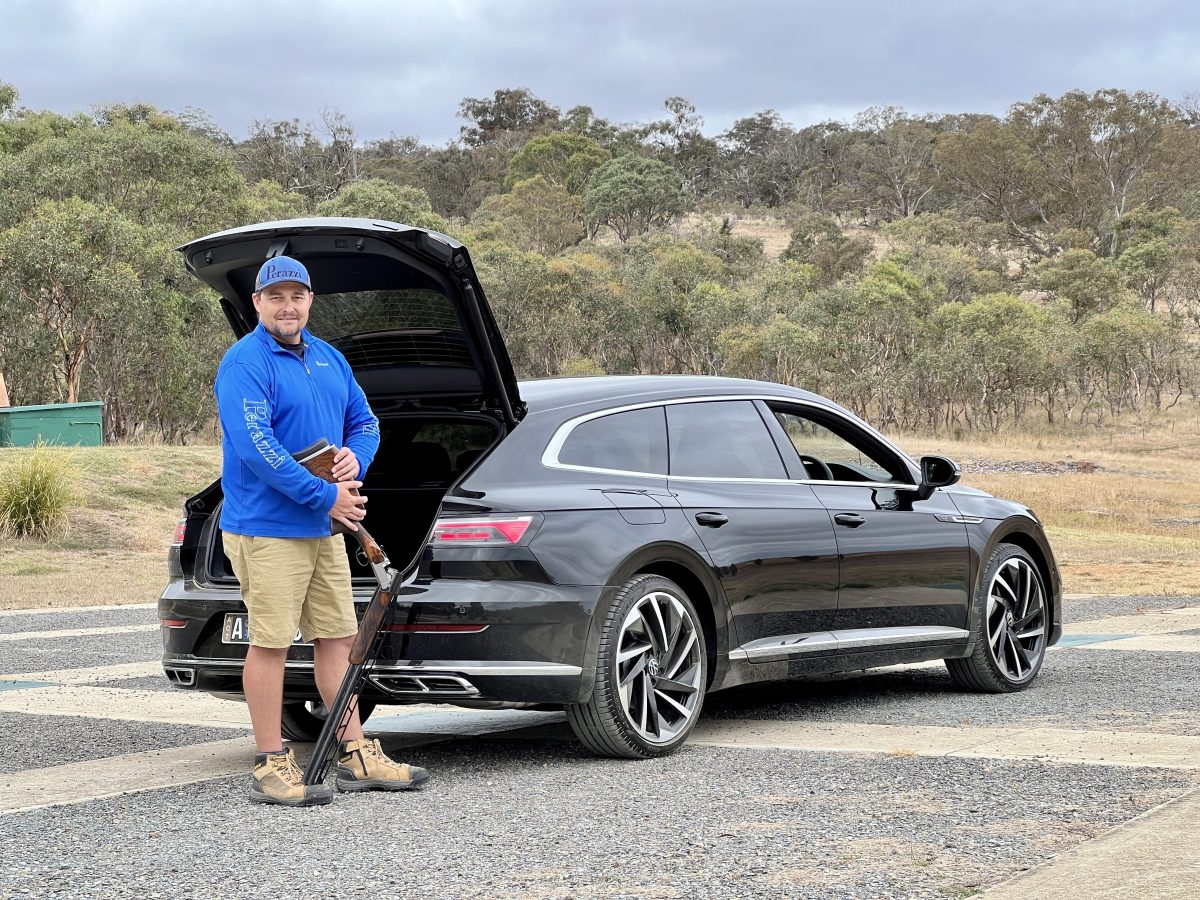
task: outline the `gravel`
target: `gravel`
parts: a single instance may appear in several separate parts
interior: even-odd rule
[[[663,760],[628,762],[589,759],[568,743],[476,740],[420,748],[418,762],[429,767],[435,778],[418,794],[338,795],[333,805],[297,811],[248,804],[244,776],[175,789],[26,813],[0,820],[0,893],[9,896],[136,897],[521,897],[907,897],[956,894],[1004,879],[1190,788],[1189,776],[1174,771],[945,759],[906,758],[691,747]]]
[[[89,686],[100,687],[147,691],[182,692],[182,689],[176,688],[169,682],[164,673],[133,678],[121,678],[93,683]]]
[[[413,794],[339,795],[331,806],[302,810],[256,806],[246,800],[246,776],[0,817],[0,896],[6,897],[454,897],[792,897],[879,898],[957,896],[997,883],[1194,787],[1200,775],[1181,771],[988,760],[686,746],[668,759],[633,762],[591,759],[559,728],[488,739],[457,739],[407,750],[403,755],[434,772],[429,786]],[[710,719],[776,719],[904,724],[1098,727],[1200,735],[1195,679],[1200,654],[1087,649],[1052,649],[1035,686],[1015,695],[961,694],[940,667],[882,671],[859,677],[744,688],[712,695],[705,704]],[[0,772],[93,758],[245,735],[243,730],[0,713]],[[159,636],[148,632],[3,644],[0,671],[19,672],[158,659]],[[1067,602],[1067,621],[1200,604],[1200,598],[1100,597]],[[160,678],[112,680],[112,688],[166,689]],[[405,737],[383,735],[385,746]]]
[[[1167,610],[1191,607],[1200,607],[1200,597],[1192,596],[1165,596],[1157,595],[1135,596],[1119,596],[1113,595],[1064,600],[1064,624],[1080,622],[1112,616],[1125,616],[1153,610]]]
[[[39,612],[15,614],[0,616],[0,634],[12,634],[16,633],[147,624],[157,624],[157,611],[153,608],[129,609],[93,609],[83,610],[57,610],[53,612]]]
[[[92,667],[161,659],[162,645],[160,632],[156,629],[140,632],[23,640],[0,643],[0,674],[30,673],[69,668]]]
[[[964,478],[968,480],[972,474],[1012,474],[1057,475],[1068,473],[1090,474],[1109,470],[1104,467],[1089,461],[1060,460],[1055,462],[997,459],[993,458],[979,457],[960,460]]]
[[[191,745],[196,743],[244,737],[247,733],[244,729],[208,728],[161,723],[124,721],[78,717],[32,715],[20,713],[0,713],[0,772],[8,773],[150,750]],[[0,831],[7,829],[6,820],[0,819]]]
[[[885,670],[856,677],[750,686],[717,693],[705,700],[704,716],[716,719],[795,719],[901,725],[938,725],[1093,728],[1187,735],[1200,734],[1200,694],[1196,689],[1196,674],[1200,667],[1200,653],[1093,650],[1083,647],[1050,650],[1035,682],[1027,690],[1013,694],[979,694],[963,692],[953,686],[944,667]]]

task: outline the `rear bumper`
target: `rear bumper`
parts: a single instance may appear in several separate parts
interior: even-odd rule
[[[392,625],[405,630],[388,633],[364,691],[364,699],[387,703],[455,701],[565,704],[579,702],[591,694],[595,666],[587,661],[588,632],[603,588],[553,585],[542,583],[440,579],[411,585],[393,600]],[[159,618],[183,620],[183,627],[163,628],[163,665],[169,679],[179,687],[232,695],[241,695],[245,645],[221,643],[221,628],[226,612],[245,612],[237,591],[205,588],[178,581],[167,587],[159,601]],[[310,646],[294,646],[289,654],[284,681],[285,700],[317,699]],[[481,626],[478,632],[421,632],[424,626]]]

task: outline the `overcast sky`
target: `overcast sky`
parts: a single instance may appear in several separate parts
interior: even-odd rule
[[[103,103],[145,101],[173,111],[199,107],[237,137],[256,119],[296,118],[315,122],[326,106],[347,113],[362,139],[411,134],[428,143],[442,143],[458,134],[457,105],[464,96],[487,96],[500,87],[524,87],[563,110],[582,103],[615,122],[647,121],[662,116],[664,98],[678,94],[694,102],[712,135],[743,116],[772,107],[797,126],[831,118],[844,119],[871,105],[899,105],[913,112],[1004,112],[1010,103],[1039,94],[1108,87],[1151,90],[1175,101],[1200,89],[1200,3],[1094,0],[833,0],[775,3],[750,0],[597,3],[590,0],[325,0],[213,0],[185,3],[174,0],[7,0],[0,9],[0,80],[16,85],[23,106],[72,114]]]

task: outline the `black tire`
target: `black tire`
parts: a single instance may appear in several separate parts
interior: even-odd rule
[[[283,738],[290,741],[307,742],[314,742],[319,735],[328,714],[323,703],[312,701],[293,701],[283,703],[281,719],[281,730]],[[358,706],[360,719],[364,724],[375,708],[375,702],[360,700]]]
[[[655,575],[639,575],[621,586],[601,626],[595,687],[588,702],[566,706],[568,722],[583,745],[596,755],[631,759],[661,757],[672,752],[685,742],[701,713],[708,675],[708,660],[701,621],[686,593],[671,580]],[[640,719],[629,711],[634,707],[643,710]]]
[[[960,688],[976,692],[1005,693],[1023,690],[1033,682],[1044,660],[1050,611],[1048,594],[1040,571],[1035,561],[1023,548],[1009,544],[1000,544],[992,554],[977,590],[972,611],[974,648],[971,656],[944,660],[952,680]],[[988,603],[993,594],[997,601]]]

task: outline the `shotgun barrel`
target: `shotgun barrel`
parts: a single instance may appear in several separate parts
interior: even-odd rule
[[[383,550],[361,523],[352,531],[336,520],[331,520],[331,533],[349,533],[357,540],[373,571],[378,583],[370,603],[364,613],[348,657],[348,666],[334,701],[330,707],[306,768],[304,780],[306,785],[324,783],[336,754],[337,746],[352,715],[372,664],[377,657],[387,621],[392,611],[391,601],[400,577],[392,568]],[[293,458],[314,475],[332,483],[337,483],[332,473],[333,459],[338,450],[323,438],[308,447],[293,454]]]

